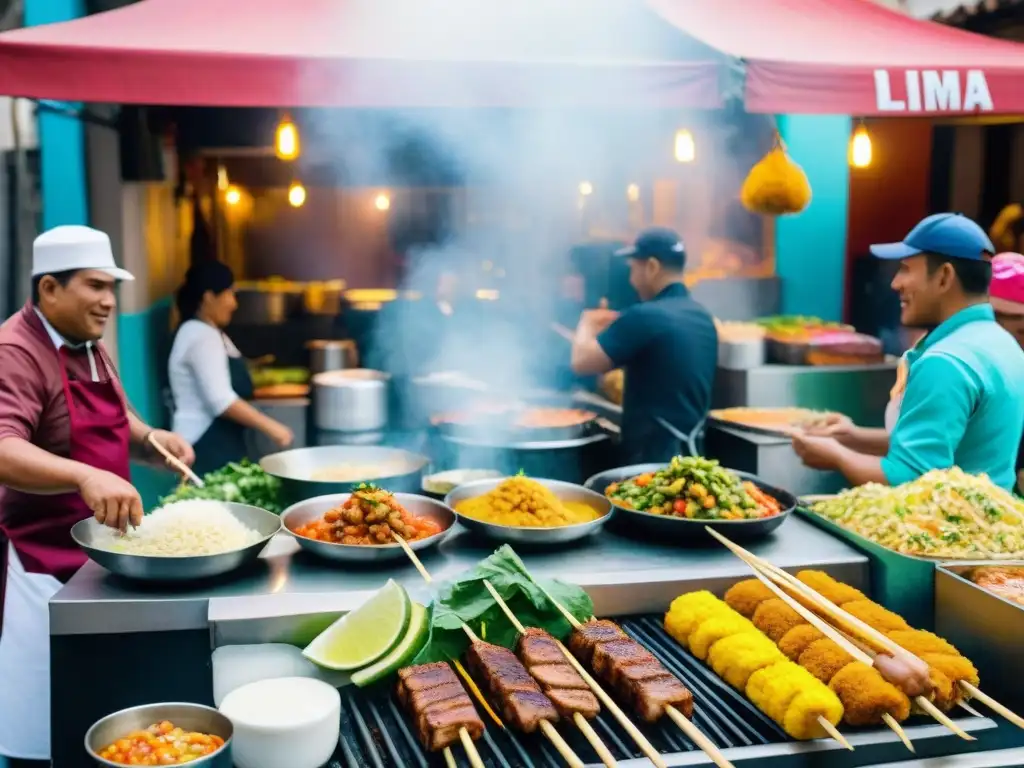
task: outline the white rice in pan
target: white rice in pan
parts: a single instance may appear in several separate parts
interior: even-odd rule
[[[129,530],[125,535],[105,527],[94,543],[101,548],[133,555],[164,557],[177,557],[211,555],[244,548],[258,542],[261,537],[259,533],[243,524],[220,501],[190,500],[173,503],[155,510],[145,517],[138,528]]]

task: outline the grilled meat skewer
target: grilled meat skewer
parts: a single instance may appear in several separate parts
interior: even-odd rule
[[[483,734],[484,726],[469,696],[448,664],[439,662],[403,668],[398,673],[399,679],[397,690],[399,700],[411,716],[418,736],[424,748],[431,752],[441,751],[460,740],[460,729],[465,728],[475,742]]]
[[[517,729],[527,734],[535,732],[540,726],[541,721],[558,722],[559,714],[551,700],[543,693],[537,682],[529,673],[513,652],[503,647],[477,640],[472,643],[466,654],[467,666],[479,681],[483,681],[492,701],[499,704],[505,719]]]
[[[537,628],[528,628],[519,636],[517,644],[517,655],[529,673],[540,685],[543,691],[549,698],[561,717],[571,720],[577,712],[587,719],[593,719],[600,711],[599,702],[579,673],[567,662],[555,638],[545,631]]]
[[[689,719],[693,715],[693,696],[680,680],[669,672],[656,657],[631,638],[616,623],[605,620],[592,620],[575,629],[569,639],[569,650],[585,665],[615,690],[621,698],[628,702],[643,720],[654,723],[664,715],[667,707],[673,706]]]

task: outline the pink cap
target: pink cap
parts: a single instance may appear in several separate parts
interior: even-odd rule
[[[992,305],[996,310],[1016,314],[1024,314],[1024,255],[1017,253],[1007,252],[996,255],[992,261],[992,277],[990,289],[990,297]]]

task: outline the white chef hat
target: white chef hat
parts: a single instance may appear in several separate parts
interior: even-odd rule
[[[103,272],[120,281],[131,281],[135,279],[131,273],[118,267],[115,263],[109,237],[104,232],[85,226],[66,225],[55,227],[39,235],[33,243],[32,277],[75,270],[95,270]]]

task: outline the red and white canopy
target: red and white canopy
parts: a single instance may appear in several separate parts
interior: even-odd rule
[[[741,95],[752,112],[876,115],[1024,113],[1024,45],[988,38],[892,12],[870,0],[327,0],[141,0],[131,6],[69,22],[17,30],[0,35],[0,94],[73,101],[239,106],[482,107],[574,106],[715,108],[731,95]]]

